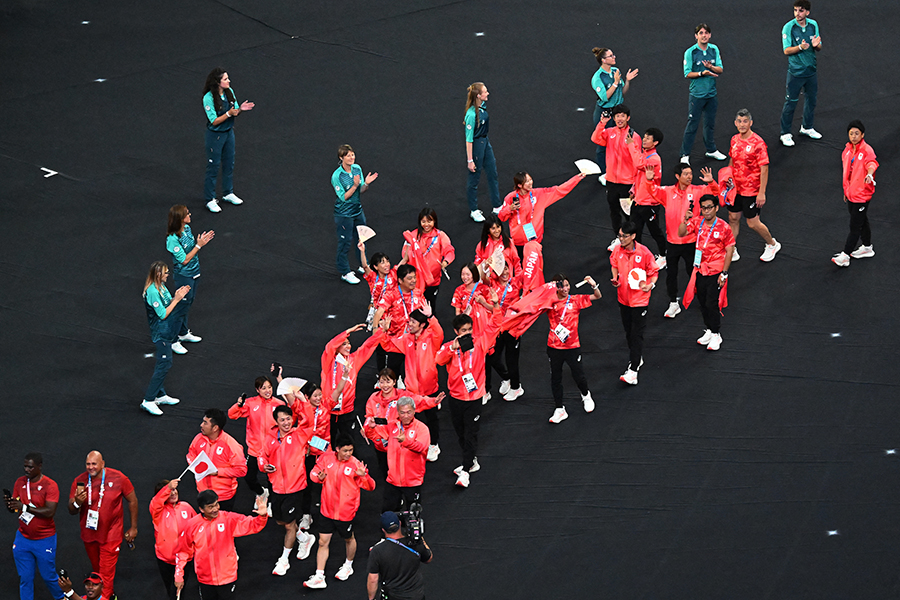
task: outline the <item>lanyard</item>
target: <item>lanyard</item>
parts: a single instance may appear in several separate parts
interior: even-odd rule
[[[438,239],[439,235],[439,233],[435,228],[435,235],[433,236],[431,241],[427,249],[423,252],[423,256],[429,252],[434,245]],[[418,248],[418,239],[416,243],[416,244]]]
[[[385,275],[382,283],[381,290],[380,295],[379,293],[378,302],[382,299],[384,294],[386,290],[387,279],[389,275]],[[379,277],[376,271],[375,277],[375,281],[373,287],[372,302],[373,306],[377,301],[375,299],[374,292],[378,287],[379,281]]]
[[[477,289],[480,283],[480,282],[476,281],[474,286],[471,292],[466,305],[466,309],[468,309],[471,305],[472,300]]]
[[[704,250],[708,245],[708,243],[713,234],[713,230],[717,223],[718,219],[716,218],[713,224],[710,226],[708,235],[707,236],[706,241],[703,245]],[[702,227],[704,220],[701,220],[699,229],[698,234],[698,242],[702,233]]]
[[[333,364],[332,383],[332,390],[336,389],[337,385],[337,380],[336,373],[338,364],[340,361],[343,365],[347,365],[342,369],[342,375],[347,375],[348,379],[352,378],[352,363],[346,359],[344,359],[342,355],[338,354]]]
[[[407,546],[406,545],[391,538],[385,538],[385,539],[405,548],[416,555],[416,556],[420,556],[420,553]]]
[[[105,490],[105,467],[102,472],[101,486],[99,492],[99,498],[97,508],[98,512],[102,505],[103,498]],[[89,474],[88,481],[88,493],[87,504],[90,508],[92,501],[92,479]]]
[[[314,436],[317,429],[317,425],[318,417],[320,413],[320,407],[314,407],[314,423],[313,432]]]
[[[510,282],[508,282],[505,287],[504,290],[500,303],[500,306],[503,306],[503,304],[507,295],[508,291],[510,291],[512,287]]]
[[[560,323],[561,325],[564,320],[565,316],[570,303],[570,299],[571,297],[569,294],[567,297],[565,306],[563,311],[560,317]]]
[[[32,499],[30,487],[30,479],[26,478],[26,489],[28,498],[28,502],[30,506]]]
[[[474,349],[469,351],[468,352],[468,364],[470,374],[473,367],[473,361]],[[463,365],[461,355],[462,357],[460,350],[456,350],[457,356],[459,369],[462,374],[463,371]]]
[[[534,208],[536,203],[536,199],[534,197],[533,192],[529,192],[530,199],[531,205],[531,211],[528,219],[525,223],[530,223],[533,218],[534,212]],[[521,227],[522,222],[521,221],[521,211],[517,211],[517,217],[518,223]]]

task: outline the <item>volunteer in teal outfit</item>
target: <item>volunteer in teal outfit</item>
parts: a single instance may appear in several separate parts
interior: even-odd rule
[[[794,19],[786,23],[782,29],[783,51],[788,57],[788,66],[786,82],[786,97],[782,112],[780,141],[785,146],[791,147],[795,145],[791,132],[791,126],[801,90],[805,92],[805,101],[800,133],[816,140],[821,139],[822,135],[814,129],[814,115],[817,99],[818,84],[817,79],[817,60],[816,53],[822,50],[821,32],[816,21],[808,18],[811,8],[810,0],[795,0],[793,7]]]
[[[155,369],[141,405],[142,409],[156,416],[163,415],[159,404],[172,405],[179,403],[178,399],[168,396],[164,388],[164,380],[172,364],[172,343],[176,335],[171,318],[172,312],[190,291],[190,286],[183,286],[177,289],[173,298],[165,285],[169,272],[168,266],[163,261],[155,261],[151,265],[144,287],[143,295],[152,339],[156,347],[156,360]]]
[[[711,28],[705,23],[700,23],[695,28],[696,43],[685,51],[683,62],[684,77],[690,80],[689,95],[689,113],[681,148],[681,162],[689,165],[689,159],[701,117],[703,121],[703,138],[706,151],[706,157],[725,161],[728,157],[717,150],[714,137],[715,123],[718,103],[717,98],[716,80],[724,71],[720,52],[717,46],[709,42],[711,35]]]
[[[243,112],[252,110],[256,104],[248,101],[238,104],[234,93],[230,86],[230,79],[224,69],[218,67],[209,73],[204,89],[203,104],[208,119],[206,137],[207,165],[204,192],[208,210],[215,213],[222,212],[216,197],[216,180],[220,165],[222,169],[222,182],[223,200],[236,205],[243,204],[242,200],[233,193],[233,176],[235,149],[235,141],[233,129],[234,118]]]
[[[493,212],[498,213],[502,203],[500,195],[495,157],[488,137],[489,125],[489,117],[484,105],[490,93],[482,82],[475,82],[468,87],[468,92],[465,117],[465,133],[468,175],[467,198],[471,218],[476,222],[485,222],[484,214],[478,209],[477,190],[482,170],[486,172]]]
[[[624,94],[629,90],[630,83],[639,73],[639,69],[632,69],[627,72],[623,84],[621,71],[616,67],[616,56],[610,49],[594,47],[592,51],[600,66],[592,78],[592,86],[598,98],[593,115],[593,121],[595,129],[600,120],[604,111],[610,111],[616,106],[623,103]],[[596,164],[605,172],[606,168],[605,159],[607,147],[598,145],[596,152]],[[611,118],[606,127],[610,127],[616,125]],[[600,179],[601,183],[606,184],[605,176],[601,174]]]
[[[349,284],[357,284],[361,281],[351,269],[347,256],[351,246],[357,254],[361,266],[364,260],[360,250],[356,249],[359,242],[357,226],[366,225],[366,220],[360,199],[361,193],[367,191],[369,185],[377,179],[378,173],[370,173],[364,177],[362,168],[355,161],[355,153],[350,145],[344,144],[338,147],[338,156],[341,163],[331,177],[331,184],[336,196],[334,208],[334,219],[338,244],[337,245],[336,265],[342,280]]]
[[[185,205],[175,205],[169,209],[166,248],[172,255],[173,260],[174,282],[176,289],[188,285],[190,290],[178,307],[174,317],[173,333],[177,333],[178,339],[171,345],[174,353],[183,354],[187,352],[180,342],[200,342],[202,338],[192,333],[188,326],[188,314],[196,293],[197,283],[200,277],[199,250],[212,240],[215,234],[212,230],[199,235],[195,240],[190,226],[191,214]]]

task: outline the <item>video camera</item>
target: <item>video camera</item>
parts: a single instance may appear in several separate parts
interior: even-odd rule
[[[401,530],[405,536],[409,538],[412,542],[417,543],[421,540],[424,533],[424,520],[421,515],[422,509],[421,505],[417,502],[413,502],[407,510],[397,513],[401,523]]]

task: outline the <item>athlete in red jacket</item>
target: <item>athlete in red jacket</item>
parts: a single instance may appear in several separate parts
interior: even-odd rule
[[[400,265],[409,264],[415,267],[417,272],[416,286],[424,295],[427,301],[434,302],[441,282],[443,271],[455,258],[455,250],[447,234],[439,230],[436,212],[430,206],[421,210],[418,217],[418,229],[404,232],[404,243]]]
[[[402,396],[396,403],[397,418],[379,427],[388,442],[388,474],[385,491],[383,497],[382,511],[408,509],[413,503],[420,502],[420,495],[426,468],[426,459],[430,441],[428,428],[414,417],[419,403],[409,396]],[[444,398],[442,393],[437,400]]]
[[[592,142],[606,148],[606,175],[607,199],[609,207],[612,229],[617,233],[625,219],[620,200],[628,197],[635,178],[636,171],[631,153],[627,145],[628,138],[635,147],[641,146],[641,137],[629,127],[630,111],[626,105],[620,104],[612,109],[612,118],[615,123],[615,127],[606,128],[609,118],[605,117],[601,118],[591,138]],[[619,241],[615,237],[608,247],[609,252]]]
[[[211,490],[204,490],[199,494],[198,501],[199,514],[190,520],[184,528],[176,557],[175,586],[180,591],[184,584],[184,566],[192,558],[200,587],[201,597],[205,599],[229,598],[233,597],[238,571],[238,559],[233,538],[257,533],[265,527],[267,520],[267,504],[264,498],[258,496],[255,507],[256,516],[247,516],[222,510],[216,493]]]
[[[273,386],[268,376],[259,376],[255,381],[256,396],[249,398],[242,396],[238,398],[235,404],[230,407],[227,414],[229,419],[234,420],[242,418],[246,419],[247,469],[247,473],[244,480],[255,494],[268,496],[268,490],[259,484],[258,480],[259,470],[257,463],[265,445],[266,439],[275,423],[272,415],[275,407],[285,403],[280,399],[273,396]]]
[[[298,520],[301,515],[302,491],[307,488],[307,480],[305,462],[310,434],[308,430],[293,427],[293,413],[286,405],[275,407],[273,414],[276,425],[266,444],[258,460],[260,469],[267,473],[271,486],[271,512],[277,523],[286,528],[283,551],[273,570],[274,575],[283,576],[289,568],[289,554],[295,542],[299,542],[297,556],[298,560],[303,560],[308,556],[315,539],[313,535],[298,530]]]
[[[523,246],[529,241],[534,240],[541,244],[544,234],[544,214],[547,208],[568,195],[584,177],[583,173],[576,175],[561,185],[548,188],[533,188],[533,178],[526,172],[519,172],[514,177],[515,190],[507,195],[498,215],[499,219],[510,223],[510,236],[515,246]]]
[[[875,188],[874,174],[879,165],[874,151],[864,140],[865,127],[861,121],[855,120],[848,125],[849,141],[842,154],[843,179],[843,193],[850,215],[850,230],[843,251],[832,258],[834,263],[842,267],[849,267],[850,257],[860,259],[874,256],[868,217],[869,204]],[[861,236],[863,244],[855,250]]]
[[[642,138],[642,144],[640,148],[631,143],[626,144],[631,153],[634,166],[636,170],[633,188],[633,195],[634,203],[631,208],[630,220],[636,223],[637,227],[636,243],[642,243],[642,236],[645,223],[658,248],[656,262],[661,269],[666,267],[666,237],[663,231],[665,225],[661,223],[663,219],[659,206],[660,202],[653,193],[653,186],[660,184],[662,166],[658,151],[658,145],[663,141],[663,134],[658,128],[648,128]],[[644,175],[649,167],[655,174],[654,179],[648,180]]]
[[[176,568],[176,556],[181,534],[187,524],[197,513],[190,504],[179,500],[178,486],[180,479],[174,479],[169,481],[165,480],[158,483],[155,496],[151,499],[149,507],[155,535],[155,550],[159,569],[170,600],[175,600],[177,595],[175,587],[174,577]]]
[[[303,583],[305,587],[319,589],[327,587],[324,575],[324,570],[329,554],[329,546],[332,536],[335,531],[345,540],[346,560],[334,577],[340,580],[346,580],[353,574],[352,564],[357,546],[353,530],[353,521],[360,504],[360,488],[371,492],[375,487],[375,482],[368,473],[366,466],[353,456],[353,440],[348,434],[339,434],[334,441],[334,450],[321,454],[311,474],[311,480],[323,483],[321,499],[321,511],[323,522],[320,530],[316,573]]]
[[[397,284],[387,290],[376,306],[376,310],[372,324],[373,328],[379,326],[382,319],[386,317],[390,318],[390,324],[387,330],[388,337],[395,337],[407,331],[408,320],[414,310],[423,308],[427,303],[421,291],[416,288],[418,277],[416,268],[409,264],[403,264],[397,268]],[[379,371],[387,366],[396,372],[400,377],[404,377],[404,359],[403,355],[393,350],[389,341],[384,340],[377,351],[376,367]]]
[[[200,426],[201,433],[197,434],[190,445],[186,458],[188,465],[204,450],[217,469],[217,473],[209,475],[196,482],[198,492],[210,489],[216,492],[218,501],[223,510],[230,510],[234,505],[234,498],[237,487],[237,478],[245,476],[247,472],[247,466],[243,448],[235,439],[223,430],[227,421],[225,413],[219,409],[212,408],[206,411]]]

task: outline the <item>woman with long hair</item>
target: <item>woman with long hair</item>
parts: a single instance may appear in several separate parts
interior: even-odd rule
[[[233,193],[233,175],[235,148],[233,128],[235,117],[244,112],[252,110],[255,106],[254,102],[245,101],[239,104],[231,87],[228,75],[222,67],[217,67],[208,74],[203,92],[203,105],[208,120],[206,135],[207,164],[204,191],[207,207],[212,213],[222,212],[216,197],[216,179],[221,164],[223,200],[236,205],[243,204],[242,200]]]
[[[187,352],[180,342],[200,342],[202,338],[193,334],[188,327],[188,313],[195,296],[197,283],[200,276],[200,268],[198,254],[199,250],[212,240],[215,234],[214,230],[206,231],[194,238],[190,225],[191,221],[191,213],[185,205],[175,205],[169,209],[166,244],[166,248],[173,256],[174,281],[176,288],[189,286],[190,291],[179,305],[173,322],[178,324],[176,332],[178,340],[172,343],[172,350],[180,355]]]
[[[423,291],[424,298],[433,305],[440,285],[443,272],[449,264],[455,260],[455,249],[446,233],[438,229],[438,218],[436,213],[431,207],[425,207],[420,212],[418,218],[418,229],[404,232],[404,245],[402,249],[402,259],[400,264],[410,264],[416,268],[417,276],[417,288]]]
[[[547,188],[533,188],[533,179],[529,173],[522,171],[515,174],[514,179],[515,189],[506,196],[503,206],[498,214],[498,218],[503,221],[509,221],[511,239],[516,246],[523,247],[530,241],[535,241],[542,245],[544,232],[544,215],[547,208],[569,194],[584,177],[584,173],[579,173],[560,185]]]
[[[152,339],[156,347],[156,366],[140,408],[155,416],[163,415],[160,404],[169,405],[177,404],[179,400],[168,395],[164,388],[165,378],[172,364],[172,342],[177,334],[173,329],[171,315],[177,304],[183,300],[190,291],[190,287],[186,285],[178,288],[173,297],[165,286],[169,273],[168,265],[161,261],[156,261],[151,264],[144,286],[143,295]]]
[[[502,222],[496,214],[487,215],[483,226],[480,243],[476,247],[474,264],[480,265],[502,247],[503,258],[511,265],[511,276],[515,276],[521,268],[521,262],[517,251],[509,236],[502,226]]]
[[[482,82],[476,82],[467,87],[467,98],[464,123],[468,174],[467,199],[471,218],[476,222],[483,222],[485,217],[478,208],[477,189],[482,171],[486,171],[493,212],[498,213],[501,203],[496,164],[492,147],[488,138],[489,117],[484,105],[490,93]]]

